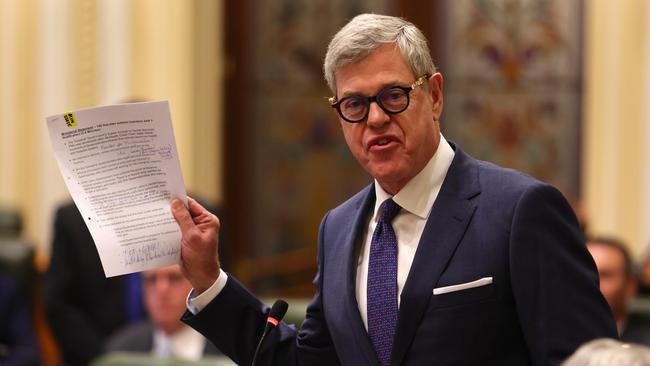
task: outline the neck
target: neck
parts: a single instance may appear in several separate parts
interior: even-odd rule
[[[379,184],[384,191],[392,196],[396,195],[402,188],[404,188],[410,179],[405,182],[400,182],[394,183],[384,182],[378,181]]]
[[[423,171],[426,166],[432,158],[435,152],[426,157],[415,172],[415,173],[401,179],[391,181],[381,180],[377,179],[377,181],[384,191],[392,196],[396,195],[399,192],[414,178]]]

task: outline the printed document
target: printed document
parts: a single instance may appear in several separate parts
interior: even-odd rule
[[[170,265],[179,262],[181,231],[171,213],[170,202],[174,196],[187,202],[172,126],[168,101],[156,102],[121,104],[79,110],[51,116],[46,119],[50,137],[57,161],[65,182],[93,238],[101,260],[105,275],[109,277]]]

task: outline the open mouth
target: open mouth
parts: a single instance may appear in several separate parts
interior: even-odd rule
[[[387,137],[383,137],[375,139],[370,141],[368,147],[369,150],[378,150],[378,151],[390,148],[390,146],[397,142],[398,141],[394,138],[390,136],[385,136]]]
[[[383,138],[375,142],[375,145],[383,146],[387,145],[390,141],[388,138]]]

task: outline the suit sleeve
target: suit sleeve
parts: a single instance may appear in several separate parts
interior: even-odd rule
[[[219,295],[195,316],[186,311],[182,320],[201,333],[212,342],[225,354],[238,364],[243,365],[251,364],[253,354],[264,328],[270,309],[262,303],[230,274],[226,285]],[[321,225],[319,239],[318,272],[314,280],[317,291],[308,308],[305,320],[298,331],[293,325],[288,325],[283,322],[266,336],[258,356],[257,365],[339,365],[323,311],[321,294],[323,265],[322,260],[323,233],[327,216]]]
[[[511,229],[510,256],[511,281],[517,309],[525,339],[535,365],[557,365],[582,344],[592,339],[603,337],[617,338],[616,327],[610,310],[599,290],[597,273],[595,265],[584,244],[584,239],[572,209],[558,190],[548,185],[538,184],[524,192],[515,208]]]

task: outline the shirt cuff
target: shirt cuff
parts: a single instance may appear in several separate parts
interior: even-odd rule
[[[215,298],[218,296],[225,286],[228,278],[227,274],[221,269],[219,275],[216,281],[205,291],[199,295],[196,295],[195,289],[192,289],[188,295],[186,302],[187,307],[190,312],[194,315],[198,314],[202,310]]]

